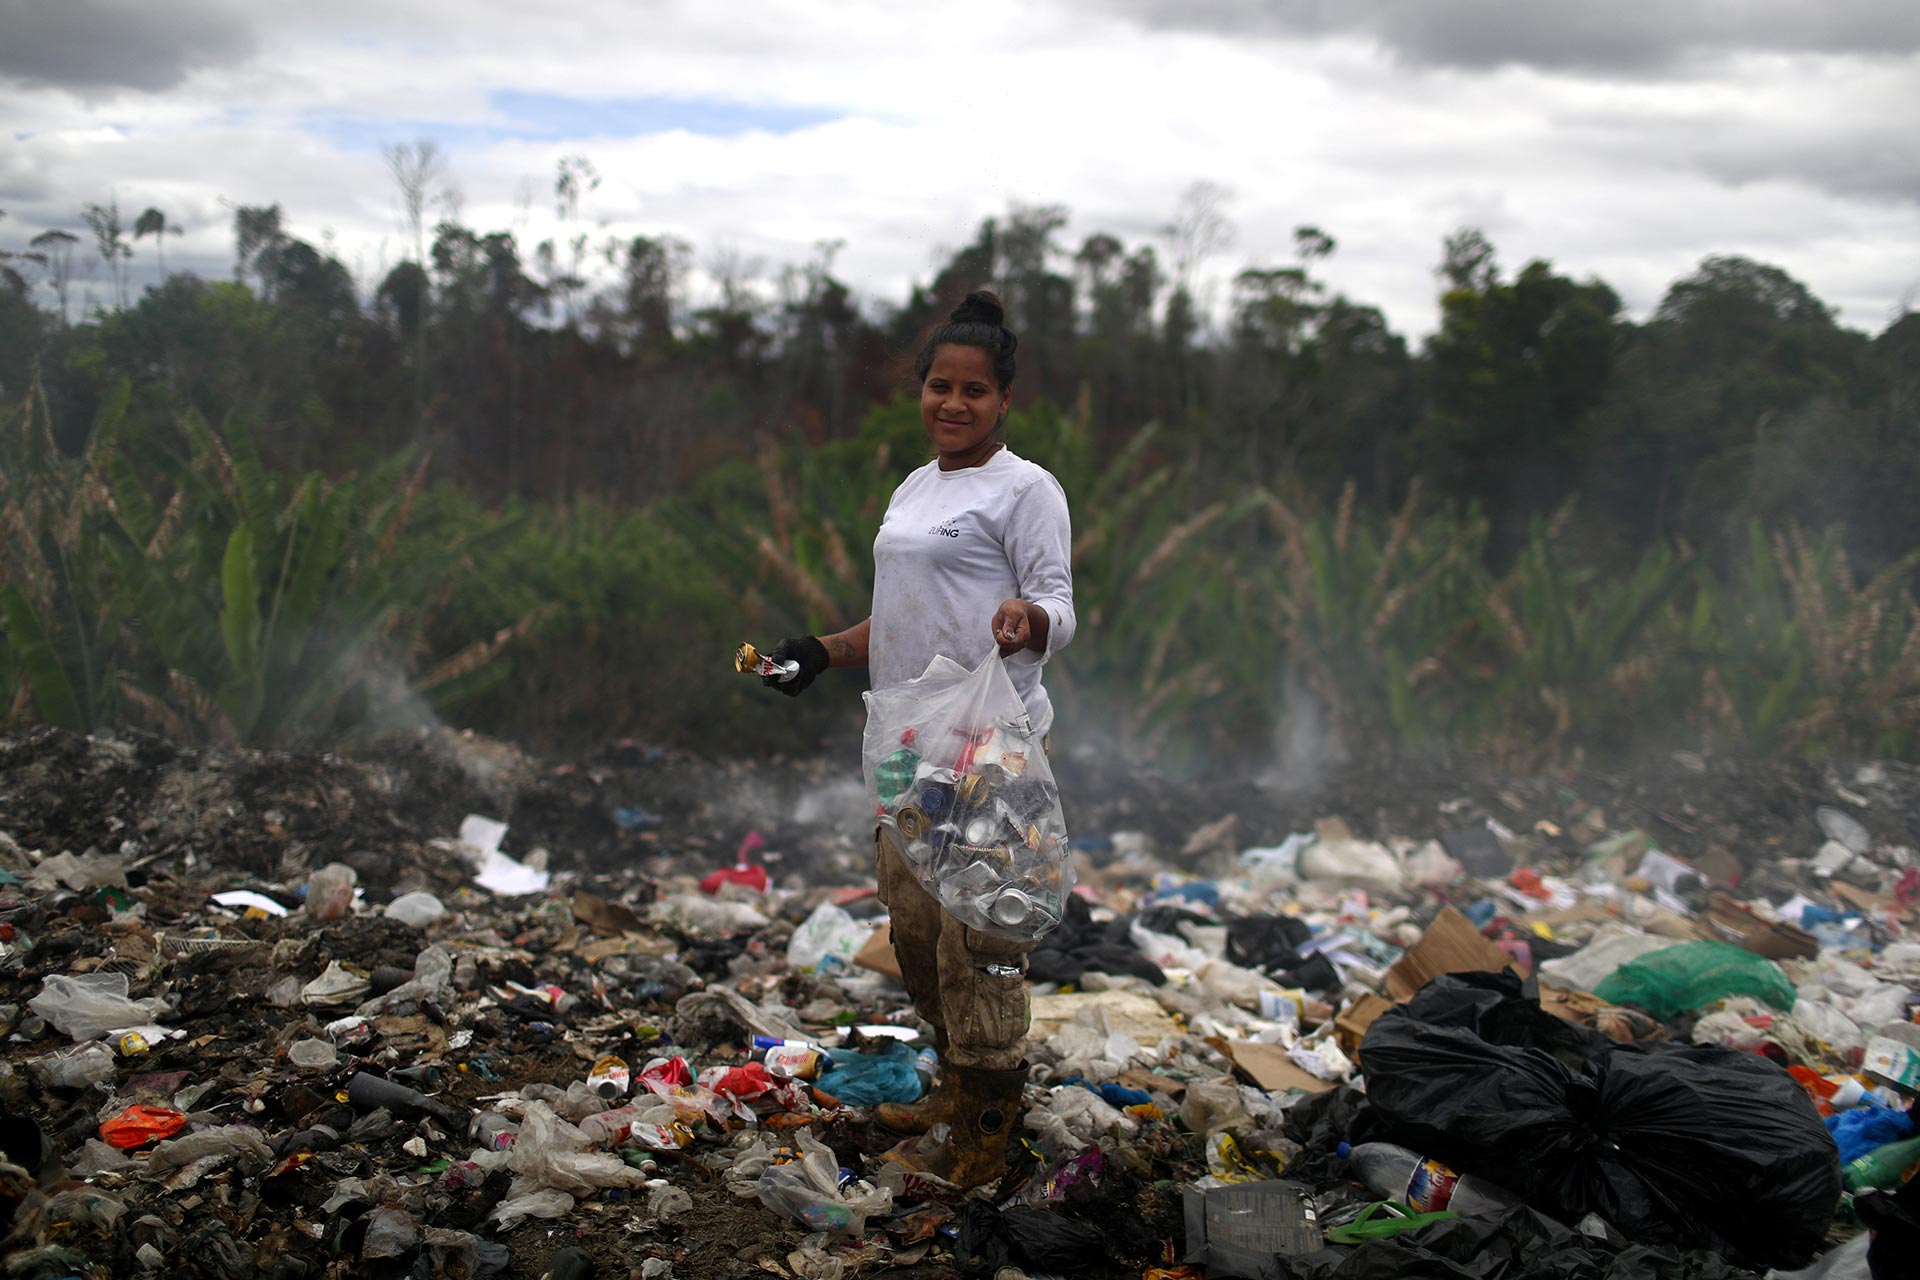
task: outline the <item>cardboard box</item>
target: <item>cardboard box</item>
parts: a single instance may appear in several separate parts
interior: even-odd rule
[[[1908,1095],[1920,1094],[1920,1049],[1888,1037],[1874,1037],[1867,1042],[1861,1070],[1870,1078]]]
[[[855,965],[898,979],[903,975],[891,942],[891,924],[875,929],[861,949],[852,959]]]
[[[1448,973],[1481,971],[1501,973],[1511,962],[1507,954],[1480,933],[1464,915],[1452,906],[1444,907],[1424,935],[1387,972],[1387,993],[1396,1002],[1407,1000],[1433,978]]]

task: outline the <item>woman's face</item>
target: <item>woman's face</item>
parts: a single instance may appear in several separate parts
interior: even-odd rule
[[[938,347],[922,387],[921,402],[923,424],[940,457],[941,470],[952,470],[979,465],[992,455],[997,445],[993,435],[1010,402],[1010,389],[997,387],[988,353],[980,348],[949,343]]]

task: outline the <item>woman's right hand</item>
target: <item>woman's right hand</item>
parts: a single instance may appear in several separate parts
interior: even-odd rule
[[[813,683],[814,679],[830,665],[829,653],[821,640],[811,635],[782,639],[766,657],[777,663],[791,661],[797,662],[800,668],[790,680],[783,680],[771,675],[762,677],[763,683],[790,697],[796,697]]]

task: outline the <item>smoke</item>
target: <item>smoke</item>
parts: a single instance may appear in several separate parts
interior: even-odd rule
[[[1284,795],[1299,795],[1317,790],[1331,770],[1348,761],[1348,750],[1339,733],[1333,728],[1324,703],[1298,666],[1289,664],[1282,681],[1282,710],[1274,732],[1272,762],[1256,779],[1260,785]]]

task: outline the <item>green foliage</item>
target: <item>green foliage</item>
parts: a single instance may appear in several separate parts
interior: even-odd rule
[[[1910,587],[1920,552],[1912,553],[1863,584],[1855,583],[1837,529],[1810,541],[1796,529],[1770,536],[1756,523],[1749,527],[1748,560],[1727,582],[1704,580],[1692,614],[1689,636],[1705,670],[1704,711],[1711,726],[1751,751],[1839,751],[1911,758],[1920,745],[1920,613]]]
[[[1621,747],[1660,710],[1648,700],[1659,689],[1651,678],[1655,670],[1670,668],[1681,654],[1654,652],[1655,625],[1693,575],[1690,558],[1664,546],[1651,548],[1629,575],[1603,576],[1586,567],[1569,565],[1551,523],[1536,517],[1525,546],[1506,577],[1485,594],[1481,627],[1498,652],[1497,675],[1491,684],[1493,698],[1502,708],[1501,736],[1515,751],[1560,755],[1576,743]]]
[[[64,456],[52,441],[45,398],[37,382],[0,428],[0,583],[0,627],[8,641],[13,698],[0,711],[10,715],[23,688],[40,719],[85,732],[110,721],[117,707],[116,648],[125,612],[105,573],[104,542],[111,518],[111,500],[100,476],[122,422],[131,391],[123,378],[103,398],[87,453],[75,459]]]

